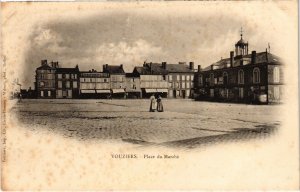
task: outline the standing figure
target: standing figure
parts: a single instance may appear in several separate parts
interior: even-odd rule
[[[149,112],[155,112],[156,108],[157,108],[157,104],[156,99],[154,95],[153,94],[150,98],[150,107]]]
[[[163,107],[162,100],[161,96],[159,95],[157,99],[157,111],[159,112],[163,112],[164,111]]]

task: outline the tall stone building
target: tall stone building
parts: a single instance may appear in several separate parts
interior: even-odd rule
[[[52,98],[56,98],[56,92],[55,79],[56,68],[58,67],[56,62],[51,62],[49,65],[46,59],[41,61],[41,66],[36,69],[35,83],[35,87],[36,93],[37,98],[47,98],[51,99]]]
[[[76,67],[72,68],[63,68],[57,67],[56,70],[56,98],[79,98],[79,69],[77,64]]]

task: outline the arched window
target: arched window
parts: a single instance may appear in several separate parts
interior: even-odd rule
[[[225,72],[223,74],[223,84],[226,85],[228,84],[228,74],[229,73]]]
[[[239,70],[238,73],[238,84],[244,84],[244,71],[243,70]]]
[[[273,78],[275,83],[279,83],[280,81],[280,74],[279,67],[274,67],[273,72]]]
[[[260,72],[259,68],[254,68],[253,73],[253,83],[260,83]]]
[[[210,86],[213,86],[214,84],[214,74],[212,72],[210,75]]]

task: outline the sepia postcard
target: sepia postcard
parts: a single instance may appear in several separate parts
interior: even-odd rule
[[[299,184],[298,26],[298,1],[217,1],[185,2],[181,1],[79,2],[1,2],[1,189],[5,191],[34,190],[227,190],[299,190]]]

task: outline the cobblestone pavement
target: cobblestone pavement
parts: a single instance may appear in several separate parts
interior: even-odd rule
[[[123,142],[127,142],[139,145],[163,145],[173,147],[178,147],[193,148],[199,146],[218,142],[237,141],[245,139],[262,138],[269,136],[277,129],[280,124],[280,105],[254,105],[202,102],[198,102],[191,100],[164,99],[163,102],[165,111],[161,113],[159,112],[148,112],[149,108],[149,100],[23,100],[15,105],[11,110],[16,117],[20,124],[34,132],[49,131],[71,139],[103,141],[104,140],[118,140]]]

